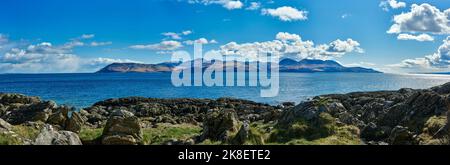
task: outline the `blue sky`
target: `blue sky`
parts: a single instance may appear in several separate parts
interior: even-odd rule
[[[82,0],[72,1],[50,0],[1,0],[0,6],[0,73],[29,72],[88,72],[113,62],[133,62],[156,63],[170,60],[170,52],[181,50],[192,51],[192,42],[203,42],[206,50],[215,50],[228,53],[232,50],[244,56],[254,49],[268,49],[272,46],[285,46],[296,50],[291,52],[282,51],[286,57],[299,59],[306,58],[333,59],[345,65],[370,67],[389,72],[449,71],[450,59],[450,41],[446,40],[450,33],[450,2],[445,0],[395,0],[341,0],[337,1],[323,0],[127,0]],[[392,28],[396,23],[400,28]],[[308,50],[299,50],[299,46]],[[403,13],[402,17],[394,18]]]

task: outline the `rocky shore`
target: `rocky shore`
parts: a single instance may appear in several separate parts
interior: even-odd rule
[[[32,97],[16,94],[0,94],[0,144],[5,145],[152,145],[156,144],[171,145],[218,145],[222,144],[245,145],[284,144],[305,145],[449,145],[449,133],[450,83],[442,85],[428,89],[401,89],[397,91],[360,92],[345,94],[333,94],[314,97],[297,105],[289,102],[276,106],[238,99],[229,98],[211,99],[162,99],[135,97],[104,100],[81,110]]]

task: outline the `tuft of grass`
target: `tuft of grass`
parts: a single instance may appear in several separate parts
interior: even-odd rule
[[[278,126],[271,134],[269,138],[269,144],[277,144],[300,145],[356,145],[361,144],[361,141],[359,135],[360,134],[359,129],[355,126],[348,125],[342,126],[338,126],[334,117],[327,113],[321,113],[317,119],[312,120],[308,121],[303,119],[298,119],[294,123],[290,125]]]
[[[39,133],[39,128],[37,128],[30,126],[20,125],[16,125],[14,126],[13,126],[11,131],[10,132],[0,133],[0,145],[22,145],[24,139],[34,140],[37,136]]]
[[[94,141],[100,138],[102,134],[103,130],[103,128],[89,128],[83,127],[80,132],[79,134],[79,138],[84,142],[89,142]]]
[[[0,133],[0,145],[21,145],[23,143],[21,139],[19,137],[15,136],[12,134]]]
[[[426,132],[430,134],[434,134],[435,133],[440,129],[446,125],[447,121],[447,117],[445,116],[431,116],[426,122],[424,126],[423,132]]]
[[[200,134],[201,130],[201,127],[195,125],[187,124],[176,124],[178,125],[167,124],[159,123],[156,128],[147,128],[143,129],[143,138],[144,144],[154,145],[161,144],[168,140],[173,139],[186,140],[194,137]]]
[[[12,131],[19,135],[19,136],[24,138],[27,139],[35,139],[38,135],[40,132],[40,128],[36,128],[31,126],[17,125],[15,125],[12,129]]]

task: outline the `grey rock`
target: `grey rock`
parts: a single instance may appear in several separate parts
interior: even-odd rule
[[[38,135],[33,144],[36,145],[82,145],[82,143],[80,139],[76,133],[68,131],[57,131],[50,125],[45,125],[41,131]]]
[[[101,143],[107,145],[133,145],[142,144],[142,133],[139,120],[133,113],[123,110],[115,110],[111,115],[107,122],[103,132],[102,137]]]

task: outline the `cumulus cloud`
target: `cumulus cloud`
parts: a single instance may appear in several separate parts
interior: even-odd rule
[[[391,34],[408,33],[421,33],[444,34],[450,34],[450,8],[444,11],[440,11],[439,9],[434,6],[425,3],[420,5],[412,4],[410,12],[404,13],[394,16],[394,23],[387,32]]]
[[[251,1],[250,6],[247,7],[246,10],[257,10],[261,7],[261,3],[259,2],[252,2]]]
[[[84,39],[90,39],[95,37],[95,34],[84,34],[79,38]]]
[[[303,41],[299,35],[281,32],[276,35],[276,39],[272,41],[245,43],[239,44],[235,42],[231,42],[227,44],[221,46],[217,51],[223,55],[229,55],[242,56],[251,59],[258,59],[258,53],[269,53],[273,55],[277,55],[281,58],[303,59],[307,58],[316,59],[328,59],[337,58],[349,53],[353,52],[362,53],[363,49],[359,47],[360,45],[358,42],[351,39],[348,39],[344,41],[340,40],[336,40],[328,44],[315,45],[312,41]]]
[[[285,32],[280,32],[276,35],[276,39],[278,40],[285,41],[301,41],[301,37],[300,36],[296,34],[292,34]]]
[[[406,3],[404,2],[399,1],[395,0],[384,0],[386,1],[381,1],[379,5],[384,11],[389,11],[389,8],[395,9],[402,8],[406,7]]]
[[[39,44],[34,45],[30,45],[24,49],[14,48],[12,49],[0,58],[0,67],[3,72],[15,72],[13,73],[22,72],[76,72],[79,68],[80,58],[74,54],[68,53],[71,51],[60,47],[55,47],[50,43],[44,42]]]
[[[86,44],[81,41],[83,37],[81,36],[76,39],[72,39],[68,42],[59,45],[55,45],[49,42],[42,42],[34,44],[14,44],[14,47],[7,50],[4,54],[0,54],[0,73],[60,73],[81,72],[86,71],[90,72],[94,71],[108,62],[113,62],[113,59],[100,58],[98,59],[81,58],[73,52],[73,48],[80,46],[99,46],[109,44],[109,42],[93,42],[89,44]],[[127,60],[114,60],[117,61],[129,61]],[[15,41],[7,41],[11,43]]]
[[[141,45],[134,45],[129,47],[132,49],[140,49],[151,50],[166,51],[170,51],[178,49],[182,47],[183,47],[182,43],[178,41],[170,40],[168,41],[163,41],[159,43],[155,44]]]
[[[224,7],[229,10],[238,9],[242,8],[243,7],[243,3],[241,1],[237,0],[238,1],[230,1],[224,2],[223,7]]]
[[[430,55],[428,55],[422,58],[408,59],[402,61],[401,63],[397,64],[389,65],[393,67],[406,68],[420,68],[424,69],[437,68],[449,68],[450,64],[450,36],[448,36],[443,42],[443,44],[439,46],[438,51]]]
[[[295,8],[288,6],[284,6],[274,9],[262,9],[262,15],[268,15],[279,18],[282,21],[291,21],[306,20],[308,12],[306,11],[299,10]]]
[[[169,37],[172,39],[177,40],[181,39],[180,35],[176,33],[172,32],[166,32],[161,34],[164,36]]]
[[[402,40],[414,40],[422,42],[427,41],[434,41],[434,37],[431,36],[427,34],[414,35],[408,34],[399,34],[397,37],[397,39]]]
[[[181,40],[182,38],[182,36],[186,36],[192,34],[192,31],[188,30],[184,31],[183,31],[179,33],[173,32],[165,32],[161,34],[164,36],[165,36],[170,39],[175,40]]]
[[[113,43],[109,41],[107,42],[98,42],[94,41],[90,43],[90,46],[94,47],[101,46],[111,45]]]
[[[239,0],[188,0],[188,3],[194,4],[197,3],[206,5],[215,4],[220,5],[229,10],[240,9],[245,5]]]
[[[184,35],[188,35],[194,33],[190,30],[186,30],[181,33]]]
[[[200,38],[196,40],[187,40],[183,42],[187,45],[193,45],[194,43],[205,44],[203,45],[208,44],[215,44],[218,42],[215,40],[209,40],[205,38]]]

